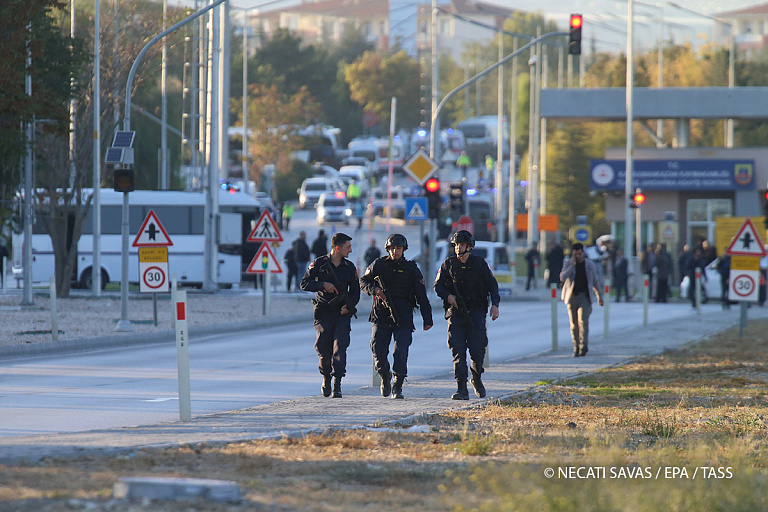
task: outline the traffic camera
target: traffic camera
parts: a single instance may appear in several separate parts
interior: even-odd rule
[[[571,14],[570,19],[569,42],[568,49],[568,53],[574,55],[581,55],[581,36],[583,21],[582,14]]]

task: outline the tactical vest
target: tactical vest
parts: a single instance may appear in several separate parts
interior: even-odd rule
[[[403,259],[396,261],[388,259],[384,262],[382,274],[382,279],[390,294],[393,298],[410,299],[413,291],[413,276],[411,267],[414,263]]]
[[[488,293],[483,276],[483,266],[484,260],[476,256],[470,255],[466,263],[462,263],[458,257],[451,257],[449,273],[451,278],[455,281],[459,292],[469,307],[488,307]]]

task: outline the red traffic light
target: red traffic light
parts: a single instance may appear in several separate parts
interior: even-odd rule
[[[570,28],[577,29],[582,27],[583,21],[582,15],[578,14],[572,14],[570,17]]]
[[[640,206],[641,205],[645,202],[646,198],[646,197],[643,193],[639,192],[634,195],[633,199],[636,205]]]
[[[432,192],[436,192],[440,190],[440,184],[439,180],[435,178],[431,178],[425,183],[425,187],[427,191]]]

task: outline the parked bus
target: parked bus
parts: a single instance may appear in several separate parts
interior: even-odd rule
[[[204,273],[204,194],[200,192],[158,191],[135,191],[129,193],[130,243],[134,239],[149,210],[153,210],[174,245],[168,247],[169,275],[176,275],[179,285],[202,286]],[[231,193],[220,189],[219,196],[218,251],[216,255],[218,285],[225,288],[240,283],[244,272],[258,249],[259,244],[245,242],[261,213],[263,205],[247,193]],[[111,189],[101,189],[100,197],[101,207],[101,283],[103,288],[110,282],[119,282],[121,278],[121,250],[122,194]],[[51,240],[43,224],[38,221],[33,226],[32,246],[33,278],[34,282],[47,282],[55,272],[55,263]],[[78,242],[76,264],[72,279],[74,286],[91,289],[92,283],[93,239],[91,210],[84,221],[83,233]],[[138,284],[138,248],[129,247],[129,282]],[[21,268],[22,235],[14,235],[14,263],[14,268]],[[92,190],[84,190],[84,194],[90,194]]]

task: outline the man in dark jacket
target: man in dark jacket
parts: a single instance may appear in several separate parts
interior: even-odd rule
[[[369,320],[373,323],[371,345],[376,370],[381,377],[381,394],[385,397],[391,394],[394,399],[404,399],[402,388],[407,372],[408,351],[411,344],[414,330],[413,311],[417,304],[421,312],[424,332],[433,326],[431,309],[422,275],[415,262],[406,259],[403,254],[408,247],[407,239],[402,234],[393,234],[388,237],[385,248],[389,255],[377,259],[369,265],[360,281],[361,290],[374,298]],[[391,373],[388,360],[389,344],[394,337],[393,362]],[[395,381],[391,383],[393,373]]]
[[[527,263],[527,269],[526,292],[530,289],[532,281],[534,289],[536,288],[536,270],[538,267],[540,260],[540,253],[535,242],[524,256]]]
[[[311,250],[315,257],[318,258],[324,255],[328,254],[327,240],[327,236],[322,228],[321,230],[320,228],[317,238],[313,241]]]
[[[484,372],[483,363],[488,341],[486,326],[486,317],[490,301],[491,320],[496,320],[499,315],[500,296],[497,282],[487,263],[482,257],[469,254],[475,244],[474,236],[465,230],[461,230],[452,235],[451,242],[455,255],[447,257],[439,269],[434,286],[436,293],[442,298],[445,311],[445,317],[448,321],[448,345],[452,352],[453,358],[454,374],[458,387],[451,398],[455,400],[468,400],[467,379],[468,374],[466,357],[468,350],[471,360],[471,383],[478,398],[485,398],[486,392],[480,376]]]
[[[295,240],[294,255],[297,263],[299,274],[303,276],[306,272],[310,261],[310,250],[306,240],[307,236],[305,231],[301,231],[299,237]]]
[[[614,267],[614,275],[613,273],[614,286],[616,293],[616,302],[619,302],[623,291],[625,297],[625,301],[629,302],[628,284],[629,266],[628,258],[624,255],[623,250],[617,249],[616,254],[616,261]]]
[[[551,244],[549,250],[546,255],[548,274],[548,287],[552,284],[556,284],[559,286],[560,282],[559,275],[562,269],[564,258],[564,254],[563,247],[559,244]]]
[[[290,293],[292,281],[294,283],[294,290],[298,290],[299,281],[298,268],[295,258],[295,250],[296,242],[293,242],[291,248],[285,253],[284,258],[287,267],[286,286],[286,290]]]
[[[376,241],[372,238],[370,242],[370,246],[366,250],[364,254],[364,259],[366,263],[366,269],[375,260],[381,256],[381,252],[376,246]]]
[[[317,333],[315,348],[319,357],[319,371],[323,376],[322,393],[326,398],[333,393],[333,398],[342,398],[341,381],[346,371],[346,352],[350,343],[351,317],[356,311],[356,306],[360,298],[359,277],[354,264],[346,258],[352,250],[351,237],[343,233],[337,233],[333,236],[331,253],[314,260],[301,280],[301,289],[305,291],[316,292],[314,300],[314,326]],[[331,380],[333,376],[333,391],[331,391]]]
[[[669,290],[669,279],[673,269],[673,264],[672,259],[666,248],[666,244],[662,243],[656,249],[653,266],[656,270],[656,274],[657,286],[655,302],[660,303],[666,303]]]

